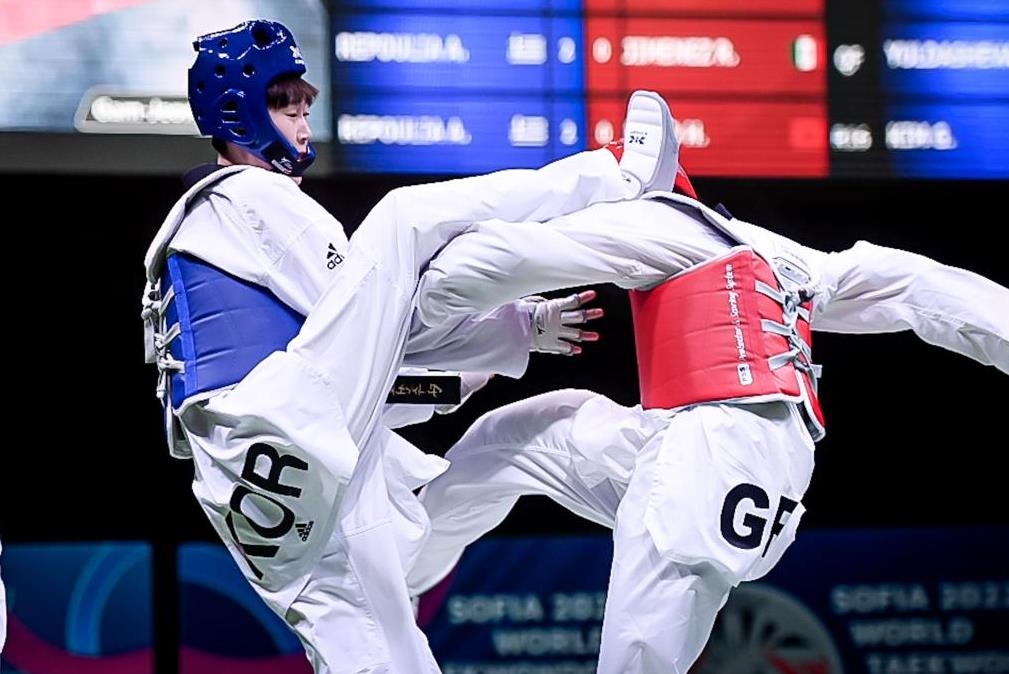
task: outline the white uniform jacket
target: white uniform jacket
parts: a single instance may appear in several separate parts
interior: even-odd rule
[[[733,403],[714,401],[673,410],[626,407],[592,391],[561,389],[510,404],[481,416],[447,454],[452,468],[425,486],[420,496],[431,518],[432,533],[408,580],[415,593],[427,590],[449,573],[468,545],[498,525],[521,495],[543,494],[583,517],[613,529],[614,552],[601,636],[598,674],[653,674],[688,671],[700,654],[732,586],[767,574],[795,538],[814,465],[814,441],[796,402]],[[1009,306],[1009,289],[976,274],[907,252],[861,242],[835,254],[815,250],[746,222],[729,220],[686,197],[658,192],[632,202],[601,204],[546,222],[509,223],[489,221],[453,240],[429,266],[418,291],[418,316],[434,324],[455,313],[477,311],[523,295],[605,282],[629,289],[647,289],[745,243],[770,261],[794,262],[807,273],[798,283],[813,292],[812,330],[855,333],[912,331],[924,340],[1009,373],[1009,312],[992,309]]]
[[[145,257],[148,281],[156,284],[166,252],[186,252],[242,279],[264,286],[307,319],[285,349],[269,354],[238,383],[176,409],[195,464],[194,494],[251,584],[277,613],[286,618],[305,642],[316,671],[384,671],[417,673],[434,670],[433,658],[414,621],[404,579],[429,523],[413,491],[445,470],[448,462],[434,454],[426,454],[389,430],[383,420],[384,402],[399,369],[404,365],[518,375],[525,369],[531,342],[527,308],[508,306],[426,325],[414,320],[414,294],[421,271],[447,242],[481,220],[494,216],[516,220],[548,218],[599,200],[625,199],[627,189],[615,158],[607,149],[577,154],[537,170],[521,169],[392,190],[374,207],[348,243],[338,222],[288,178],[257,168],[240,168],[200,192],[198,186],[171,211]]]
[[[923,340],[1009,373],[1009,312],[991,310],[1009,305],[1008,289],[971,271],[945,265],[915,253],[859,242],[849,249],[830,253],[813,249],[750,223],[726,217],[685,196],[657,191],[632,202],[595,204],[581,211],[544,222],[506,223],[492,219],[449,244],[424,275],[418,295],[418,315],[425,324],[436,325],[452,314],[479,311],[527,294],[599,283],[613,283],[622,288],[647,289],[690,267],[722,254],[736,244],[726,232],[770,257],[783,253],[806,261],[813,267],[816,310],[811,322],[814,330],[842,333],[881,333],[911,330]],[[663,203],[663,199],[696,206],[715,226],[705,224]]]
[[[148,282],[156,289],[166,256],[176,252],[188,253],[232,275],[270,290],[283,303],[305,317],[345,261],[349,244],[342,224],[290,179],[274,172],[248,166],[224,167],[195,183],[176,203],[159,230],[144,259]],[[523,373],[528,363],[529,321],[524,319],[527,310],[514,303],[476,316],[465,316],[442,323],[437,329],[419,330],[410,344],[403,364],[412,371],[421,368],[485,371],[516,377]],[[386,408],[392,428],[425,420],[431,417],[434,408],[422,405],[390,405]],[[183,458],[189,456],[183,438],[171,446],[173,453]],[[197,401],[189,398],[184,406]]]
[[[783,258],[797,261],[807,272],[802,284],[813,293],[812,330],[871,334],[911,330],[924,340],[1009,373],[1009,312],[992,311],[992,307],[1009,306],[1009,289],[969,271],[951,267],[913,253],[860,242],[845,251],[827,253],[804,246],[756,225],[725,217],[685,196],[654,192],[631,202],[595,204],[581,211],[545,222],[507,223],[491,220],[452,241],[429,267],[421,281],[417,303],[420,320],[436,325],[448,316],[485,309],[518,296],[609,281],[623,288],[648,289],[698,264],[720,256],[741,243],[751,246],[768,259]],[[697,544],[682,540],[683,531],[667,513],[677,511],[682,522],[685,505],[665,502],[693,492],[697,484],[691,472],[671,468],[657,472],[655,494],[645,518],[659,550],[677,554],[683,562],[713,557],[709,549],[690,552]],[[787,475],[758,457],[734,462],[750,471],[747,478],[800,503],[812,471],[812,439],[800,414],[795,410],[784,434],[808,446],[808,451],[796,447],[794,460],[801,465]],[[589,487],[608,478],[626,484],[636,449],[629,452],[589,443],[573,449],[574,470]],[[774,562],[770,557],[751,567],[752,560],[722,560],[739,578],[759,576]],[[665,202],[686,204],[700,211],[690,215]],[[803,512],[801,502],[796,509],[791,534]],[[674,412],[647,410],[649,414],[673,418]],[[698,495],[695,502],[707,499],[715,503],[715,489],[707,496]],[[740,475],[729,468],[726,485]]]

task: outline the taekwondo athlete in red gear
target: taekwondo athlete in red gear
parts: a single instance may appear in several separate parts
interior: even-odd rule
[[[489,222],[451,242],[429,266],[417,295],[420,320],[437,323],[455,311],[476,311],[519,295],[608,282],[631,291],[642,403],[628,408],[589,390],[563,389],[507,405],[482,416],[446,454],[451,468],[424,487],[420,496],[431,520],[431,533],[407,581],[418,596],[447,576],[467,546],[502,522],[520,495],[545,495],[575,513],[613,530],[614,553],[601,636],[598,674],[685,674],[700,655],[732,587],[767,574],[794,540],[814,467],[815,443],[827,431],[816,393],[820,369],[813,360],[812,335],[816,331],[857,334],[911,331],[925,341],[1009,374],[1009,314],[990,309],[1009,305],[1009,289],[975,273],[908,252],[861,241],[837,253],[817,250],[709,207],[684,194],[659,191],[623,203],[601,204],[544,222],[515,223]],[[688,192],[686,173],[679,189]]]
[[[190,174],[188,190],[170,210],[144,257],[148,284],[141,299],[147,361],[156,364],[170,452],[194,462],[193,494],[256,593],[299,635],[315,673],[376,672],[411,674],[439,671],[424,636],[415,623],[404,578],[426,533],[427,517],[413,492],[446,468],[447,461],[419,450],[389,428],[387,396],[401,366],[521,376],[531,351],[571,352],[584,335],[568,332],[585,315],[564,314],[557,300],[509,302],[488,312],[449,317],[434,328],[412,321],[413,294],[421,268],[451,239],[484,218],[539,219],[567,212],[595,201],[627,198],[656,184],[651,174],[636,178],[604,150],[579,153],[538,170],[516,170],[393,190],[376,205],[348,243],[341,224],[299,188],[300,176],[314,158],[307,115],[317,89],[302,78],[307,69],[291,33],[278,22],[255,20],[197,38],[189,80],[190,103],[201,133],[211,138],[219,160]],[[638,171],[650,166],[662,179],[665,159],[655,146],[651,163],[634,160]],[[535,335],[537,320],[547,331]]]

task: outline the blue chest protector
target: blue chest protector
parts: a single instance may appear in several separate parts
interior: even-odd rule
[[[266,288],[240,279],[185,253],[174,253],[167,258],[161,281],[161,294],[165,304],[164,315],[167,328],[167,353],[176,364],[170,376],[170,405],[177,410],[190,398],[229,387],[240,381],[260,362],[272,352],[284,349],[300,328],[306,318],[282,302]]]
[[[239,278],[190,254],[179,252],[168,254],[159,269],[157,259],[165,250],[191,198],[212,182],[211,175],[222,177],[228,174],[213,165],[195,170],[189,198],[179,206],[174,226],[158,233],[161,241],[157,256],[149,253],[148,280],[142,299],[142,316],[145,326],[145,361],[157,364],[159,372],[157,394],[164,408],[167,440],[172,455],[181,458],[190,457],[191,451],[175,415],[186,406],[237,384],[271,353],[285,349],[304,323],[305,317],[284,303],[267,288]],[[433,379],[402,375],[386,403],[455,404],[460,403],[460,384],[458,375]]]
[[[274,351],[283,350],[300,329],[306,318],[285,304],[266,288],[241,279],[186,253],[175,253],[167,257],[161,281],[161,354],[158,360],[164,377],[162,401],[173,410],[179,411],[186,402],[232,386],[240,381],[260,362]],[[404,404],[458,404],[461,399],[459,376],[447,377],[445,372],[422,374],[400,374],[385,402]]]

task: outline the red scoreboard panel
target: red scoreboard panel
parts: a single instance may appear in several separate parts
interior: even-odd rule
[[[822,23],[811,20],[750,20],[622,18],[588,16],[586,20],[586,85],[588,95],[645,88],[660,89],[671,102],[687,96],[725,97],[738,95],[816,98],[826,99],[825,34]]]
[[[743,102],[684,99],[672,102],[672,111],[677,120],[677,131],[681,144],[680,160],[684,167],[693,175],[737,177],[742,175],[756,177],[822,177],[828,174],[828,156],[826,106],[823,102],[758,101]],[[619,136],[626,102],[611,98],[590,98],[588,102],[591,147],[598,147]]]
[[[711,16],[746,15],[801,16],[812,16],[823,15],[825,0],[583,0],[582,5],[586,14],[623,12],[657,14],[701,14]]]
[[[609,1],[593,0],[584,0],[585,9],[589,13],[603,7],[608,7],[629,12],[667,13],[692,13],[723,16],[736,15],[812,16],[823,15],[825,0],[613,0]]]
[[[826,40],[822,0],[804,0],[786,3],[722,0],[716,7],[700,0],[628,0],[608,2],[585,2],[584,32],[585,88],[590,146],[596,147],[619,135],[626,97],[637,88],[658,90],[670,103],[677,120],[684,166],[697,175],[730,176],[825,177],[829,170]]]

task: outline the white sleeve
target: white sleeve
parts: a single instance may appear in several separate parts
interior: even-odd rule
[[[265,284],[286,303],[306,315],[339,272],[349,247],[342,224],[310,197],[299,190],[290,179],[285,177],[290,186],[284,185],[271,201],[261,197],[256,200],[258,221],[252,223],[259,237],[259,244],[271,261]],[[246,212],[253,213],[251,205]]]
[[[730,245],[716,230],[658,201],[642,199],[617,203],[600,203],[580,211],[545,222],[512,223],[493,220],[480,223],[472,230],[453,239],[431,263],[419,282],[415,311],[426,326],[437,326],[454,314],[484,311],[525,296],[563,289],[611,282],[623,288],[642,288],[652,286],[679,272],[728,249]]]
[[[823,291],[817,295],[812,326],[814,330],[844,333],[881,333],[911,330],[925,342],[947,349],[1009,373],[1009,289],[973,272],[943,264],[922,255],[860,241],[847,250],[824,256]]]
[[[487,312],[450,316],[435,326],[424,326],[415,315],[404,359],[404,365],[447,370],[494,373],[516,378],[523,375],[528,365],[531,340],[531,324],[528,305],[512,302]]]
[[[435,412],[435,405],[419,404],[385,404],[383,408],[382,421],[387,428],[395,429],[425,422],[431,419]]]
[[[204,197],[195,201],[172,242],[172,248],[189,252],[232,275],[268,288],[281,302],[306,316],[336,275],[347,253],[348,243],[342,225],[317,202],[305,193],[288,177],[261,169],[251,167],[214,184]]]

